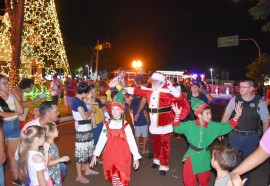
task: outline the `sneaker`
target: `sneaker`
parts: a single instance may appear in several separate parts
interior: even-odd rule
[[[14,185],[22,186],[23,185],[20,179],[19,178],[15,180],[13,180],[12,184],[13,182],[13,186]]]
[[[166,171],[162,170],[160,170],[160,175],[165,176],[166,175]]]
[[[151,165],[152,166],[150,167],[154,169],[159,167],[159,165],[154,163]]]
[[[152,153],[148,153],[146,156],[147,159],[153,159],[154,158],[154,154]]]

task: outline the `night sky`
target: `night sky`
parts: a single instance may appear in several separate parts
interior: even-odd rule
[[[143,65],[146,70],[154,70],[158,69],[167,70],[182,70],[187,69],[191,71],[209,72],[211,66],[215,71],[222,70],[226,70],[235,75],[242,75],[246,70],[246,66],[258,57],[258,51],[255,45],[250,41],[241,41],[239,47],[221,48],[217,48],[217,37],[233,35],[237,35],[241,38],[251,37],[255,39],[263,52],[269,53],[270,47],[270,33],[265,33],[260,30],[263,23],[262,21],[254,21],[247,11],[258,1],[254,0],[167,0],[161,1],[140,0],[55,0],[56,6],[68,59],[72,69],[83,66],[86,71],[85,65],[90,63],[92,53],[90,45],[94,47],[98,39],[101,41],[110,41],[113,48],[101,51],[100,56],[100,66],[111,71],[116,69],[120,66],[132,70],[132,60],[139,59],[143,61]]]

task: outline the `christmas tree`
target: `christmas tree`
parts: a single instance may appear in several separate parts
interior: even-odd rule
[[[36,84],[40,85],[40,90],[45,91],[44,86],[47,78],[50,80],[52,75],[57,72],[61,78],[70,74],[69,66],[65,50],[55,5],[54,0],[25,0],[24,13],[25,14],[24,19],[22,40],[21,61],[19,72],[19,78],[34,78]],[[11,58],[10,31],[11,26],[8,14],[6,13],[3,18],[0,30],[0,63],[1,61],[0,73],[9,77],[10,70],[12,67],[10,62]]]

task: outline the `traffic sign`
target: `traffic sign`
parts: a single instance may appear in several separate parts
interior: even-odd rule
[[[218,37],[218,45],[219,49],[221,47],[225,47],[238,46],[239,44],[239,40],[238,35],[233,35],[235,36]]]

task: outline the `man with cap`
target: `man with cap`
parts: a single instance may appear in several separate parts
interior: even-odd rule
[[[199,99],[206,103],[208,103],[208,99],[203,93],[199,91],[200,85],[198,81],[196,80],[194,80],[191,85],[190,87],[191,87],[190,93],[187,94],[187,99],[191,106],[192,99],[195,98]],[[196,118],[196,117],[193,111],[191,111],[185,121],[190,120],[195,120]]]
[[[142,88],[134,87],[136,88],[130,87],[126,88],[127,93],[131,94],[135,94],[146,98],[149,106],[150,120],[150,124],[149,129],[152,136],[152,142],[154,154],[153,165],[152,163],[152,168],[156,168],[159,167],[160,175],[166,175],[166,173],[169,169],[168,161],[170,152],[170,135],[173,130],[172,124],[173,120],[173,113],[171,107],[172,103],[178,98],[179,99],[184,99],[183,96],[180,98],[180,91],[175,88],[170,81],[166,81],[165,76],[159,73],[153,73],[151,77],[152,88],[140,87]],[[185,105],[183,107],[183,113],[188,112]]]
[[[215,122],[211,122],[211,111],[209,105],[197,98],[193,98],[191,101],[191,107],[198,119],[180,123],[181,109],[179,105],[175,104],[171,106],[175,113],[174,130],[175,134],[176,133],[185,135],[190,145],[182,160],[184,162],[183,175],[183,181],[185,186],[196,185],[196,180],[198,180],[199,185],[204,186],[208,186],[210,181],[210,172],[211,168],[210,164],[211,158],[211,154],[208,148],[218,136],[229,133],[238,124],[237,119],[241,116],[242,110],[241,104],[237,103],[235,106],[235,114],[234,118],[229,121],[223,123]]]

